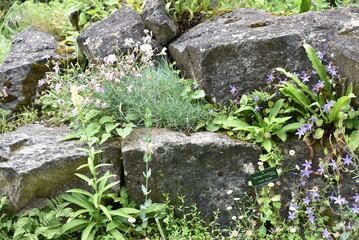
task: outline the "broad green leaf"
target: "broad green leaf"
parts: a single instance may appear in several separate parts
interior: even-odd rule
[[[124,138],[128,136],[132,131],[132,127],[126,127],[124,128],[116,128],[116,130],[118,134],[121,138]]]
[[[248,126],[246,127],[237,127],[232,130],[237,131],[245,131],[258,134],[262,128],[261,128],[257,126]]]
[[[248,96],[247,95],[243,95],[240,100],[240,105],[244,105],[243,106],[247,105],[248,101]]]
[[[108,209],[104,206],[101,204],[99,206],[100,208],[110,221],[112,221],[112,218],[110,214]]]
[[[331,88],[331,83],[329,82],[329,78],[326,70],[318,56],[314,48],[305,42],[304,41],[303,46],[305,49],[308,57],[312,63],[313,68],[316,70],[321,80],[324,81],[324,88],[328,95],[330,100],[334,99],[334,97]]]
[[[296,86],[289,82],[284,82],[285,86],[281,86],[280,90],[283,94],[292,99],[302,106],[303,108],[307,109],[308,106],[312,103],[310,100],[304,93],[305,92],[311,96],[315,101],[317,98],[312,92],[308,90],[308,88],[301,90]],[[300,82],[300,80],[294,74],[285,72],[288,77],[292,77]]]
[[[118,209],[122,211],[121,212],[128,214],[139,214],[140,210],[139,210],[135,208],[122,208]]]
[[[107,185],[102,189],[99,191],[99,195],[100,193],[101,195],[106,191],[110,189],[116,185],[120,183],[120,181],[115,181],[117,182],[112,182]]]
[[[93,9],[86,12],[86,13],[90,15],[93,15],[99,12],[98,11],[97,9]]]
[[[276,202],[276,201],[280,201],[281,199],[281,195],[274,195],[271,199],[271,201]]]
[[[316,126],[321,127],[324,121],[322,120],[324,119],[317,119],[315,122]]]
[[[265,139],[261,144],[262,147],[268,152],[270,152],[272,148],[272,143],[270,139]]]
[[[111,165],[113,164],[105,163],[100,163],[102,164],[97,164],[95,167],[95,169],[97,169],[101,167],[113,166]]]
[[[91,211],[87,209],[79,209],[81,210],[77,210],[76,212],[71,213],[70,217],[69,217],[68,221],[76,218],[80,215],[84,214],[85,213],[90,213]]]
[[[116,228],[122,224],[123,223],[119,220],[113,220],[107,225],[106,230],[107,232],[111,230]]]
[[[267,230],[265,226],[263,225],[261,226],[260,226],[258,230],[259,234],[259,236],[263,236],[262,237],[266,235],[267,234]]]
[[[84,25],[87,21],[87,17],[85,12],[81,12],[79,16],[79,20],[78,24],[80,25]]]
[[[324,133],[324,129],[318,128],[315,130],[315,132],[313,136],[315,139],[321,139],[322,138]]]
[[[359,147],[359,131],[353,131],[346,141],[348,143],[347,145],[351,152],[355,152]]]
[[[113,123],[114,120],[113,119],[111,116],[103,116],[99,121],[99,122],[102,126],[104,123],[109,123],[107,122]]]
[[[349,85],[346,91],[345,95],[348,96],[353,93],[353,84],[352,83],[350,84]]]
[[[238,117],[229,116],[228,118],[223,121],[223,128],[226,129],[241,127],[246,127],[251,126],[244,121],[237,118]]]
[[[111,235],[114,237],[115,237],[116,240],[125,240],[124,236],[116,229],[111,229],[113,230],[110,230]]]
[[[221,128],[217,125],[213,124],[210,124],[206,126],[206,130],[211,132],[215,132],[219,130]]]
[[[81,195],[76,193],[72,193],[72,195],[62,195],[63,199],[64,199],[69,202],[71,202],[81,207],[91,210],[91,211],[96,212],[96,208],[93,205],[93,204],[88,201],[85,197]]]
[[[72,132],[65,136],[61,137],[61,139],[59,140],[63,141],[75,139],[77,139],[81,138],[82,134],[83,136],[83,131],[75,131],[73,132]]]
[[[72,193],[77,193],[89,196],[91,199],[93,195],[89,192],[83,189],[71,189],[66,191]]]
[[[107,5],[117,5],[118,4],[118,0],[104,0],[103,3]]]
[[[100,191],[105,188],[105,185],[109,177],[110,178],[111,176],[111,174],[109,174],[108,170],[102,177],[98,179],[96,183],[99,183],[98,190],[98,191],[102,193],[99,193],[102,195],[103,192]],[[115,177],[116,177],[116,175],[114,176],[114,173],[113,175],[112,173],[112,177]]]
[[[275,135],[279,135],[284,133],[293,131],[301,127],[302,125],[302,123],[296,122],[298,123],[293,123],[286,125],[279,130],[273,133]]]
[[[105,129],[107,133],[109,133],[121,124],[119,123],[117,123],[115,124],[111,122],[109,122],[105,124]]]
[[[81,240],[89,240],[89,236],[93,228],[97,223],[98,222],[91,222],[84,230],[82,233],[81,238]]]
[[[98,179],[97,179],[96,183],[102,182],[100,181],[106,182],[108,178],[112,177],[116,177],[118,175],[114,174],[110,174],[107,172],[106,174]]]
[[[213,120],[212,122],[213,124],[222,125],[224,120],[225,120],[225,116],[221,115],[220,116],[216,116]]]
[[[256,111],[255,110],[253,107],[249,106],[243,106],[238,109],[238,110],[233,113],[236,114],[240,113],[244,111],[249,111],[253,112],[257,119],[257,122],[258,120],[260,126],[263,126],[263,119],[261,115],[261,114]]]
[[[269,117],[269,122],[273,122],[273,119],[276,117],[280,110],[284,102],[284,99],[279,99],[274,105],[270,112]]]
[[[65,15],[68,16],[72,13],[83,9],[83,6],[81,5],[76,5],[71,7],[65,12],[64,16]]]
[[[349,96],[344,96],[338,99],[336,103],[335,103],[333,108],[329,111],[329,115],[328,117],[330,121],[334,122],[337,118],[339,112],[343,105],[347,102],[351,100],[351,98],[355,98],[355,95],[353,94],[349,94]]]
[[[277,134],[278,138],[282,140],[284,143],[287,139],[287,134],[283,133],[279,133],[281,134]]]
[[[95,109],[90,110],[85,116],[85,119],[83,119],[87,122],[92,119],[99,114],[99,111]]]
[[[279,202],[274,202],[272,203],[275,208],[280,209],[281,207],[281,203]]]
[[[99,143],[100,145],[107,141],[112,135],[113,134],[107,133],[103,133],[101,137],[101,141]]]
[[[288,77],[295,81],[295,82],[302,90],[300,90],[299,88],[292,84],[291,85],[293,89],[302,92],[303,89],[303,91],[313,98],[315,100],[317,100],[317,96],[311,91],[310,90],[307,85],[304,84],[297,76],[292,73],[286,71],[285,69],[281,68],[276,68],[276,70],[281,72],[285,74]],[[289,82],[283,82],[287,85],[288,85]]]
[[[92,198],[92,203],[96,209],[98,209],[100,201],[101,201],[101,195],[100,195],[97,193],[95,193]]]
[[[80,227],[84,226],[83,227],[87,226],[90,221],[89,219],[77,219],[66,223],[61,227],[62,231],[62,232],[66,232],[71,229]]]
[[[300,5],[300,9],[299,13],[303,13],[309,11],[309,10],[311,6],[311,0],[302,0]]]
[[[108,212],[112,215],[110,216],[119,216],[127,218],[131,218],[134,217],[128,214],[129,213],[124,212],[122,208],[115,210],[111,210]],[[139,214],[139,212],[141,211],[137,210]]]
[[[75,175],[87,182],[89,186],[95,187],[94,184],[93,179],[91,179],[85,175],[77,173],[75,173]]]
[[[205,93],[204,90],[196,90],[192,95],[191,93],[190,98],[195,99],[203,98],[205,97]]]

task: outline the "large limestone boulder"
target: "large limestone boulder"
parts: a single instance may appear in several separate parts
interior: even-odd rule
[[[163,0],[148,0],[143,11],[142,16],[146,27],[150,30],[161,45],[165,45],[177,35],[177,28],[176,24],[168,15],[165,9],[165,4]]]
[[[71,188],[88,188],[87,183],[75,176],[78,167],[87,162],[87,153],[76,148],[85,146],[74,141],[61,141],[60,138],[68,133],[68,128],[50,128],[36,124],[32,124],[21,128],[16,131],[3,134],[0,135],[0,197],[7,196],[14,211],[27,207],[38,207],[42,206],[46,203],[45,199],[63,193]],[[108,170],[120,176],[122,169],[120,162],[120,149],[115,145],[107,145],[102,156],[102,161],[115,164]],[[109,179],[114,181],[116,179]]]
[[[52,70],[52,60],[58,61],[65,58],[56,53],[56,49],[58,48],[58,40],[50,34],[33,28],[29,28],[15,35],[12,40],[12,48],[10,52],[6,57],[3,63],[0,67],[0,89],[5,91],[7,95],[0,95],[0,107],[9,110],[20,110],[22,107],[31,105],[38,88],[38,81],[45,77],[45,73]]]
[[[77,41],[80,48],[84,53],[89,61],[93,62],[97,59],[103,60],[102,59],[110,54],[117,53],[126,53],[130,48],[126,43],[125,39],[133,39],[134,42],[142,42],[142,39],[145,35],[144,31],[145,29],[145,25],[140,15],[131,7],[123,7],[105,18],[92,24],[83,31],[83,33],[78,36]]]
[[[256,163],[261,152],[259,147],[252,144],[233,140],[224,134],[205,132],[194,133],[190,136],[181,133],[163,129],[152,129],[148,132],[144,129],[135,129],[122,143],[122,153],[126,186],[132,199],[140,205],[145,200],[140,186],[144,183],[143,173],[145,169],[143,157],[146,146],[143,140],[148,133],[152,134],[152,141],[150,145],[152,156],[152,161],[148,163],[152,173],[149,185],[151,199],[155,202],[163,202],[164,198],[162,193],[169,193],[174,204],[179,204],[178,196],[185,195],[187,204],[196,204],[207,220],[218,209],[224,210],[228,206],[232,204],[232,199],[226,194],[228,190],[233,190],[239,197],[246,193],[253,194],[255,188],[248,186],[249,176],[257,170]]]
[[[210,21],[205,22],[193,28],[170,44],[169,49],[171,56],[186,76],[203,80],[202,85],[210,98],[214,98],[218,102],[225,102],[234,96],[229,93],[231,86],[235,86],[240,94],[266,86],[267,76],[274,67],[285,67],[288,63],[287,59],[292,58],[290,65],[287,69],[291,71],[307,70],[311,65],[302,46],[304,40],[323,52],[325,44],[334,44],[334,63],[343,67],[343,74],[351,77],[350,81],[357,85],[359,80],[356,72],[358,68],[357,53],[355,46],[359,46],[359,41],[357,28],[359,20],[358,8],[351,7],[342,9],[306,13],[289,17],[275,16],[262,10],[252,9],[242,9],[221,15]],[[358,96],[358,87],[355,92]]]

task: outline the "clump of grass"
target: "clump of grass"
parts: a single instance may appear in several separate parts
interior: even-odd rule
[[[220,230],[217,225],[217,212],[214,213],[214,220],[208,223],[203,220],[200,215],[200,211],[198,209],[195,204],[190,206],[186,205],[184,196],[179,196],[178,198],[180,203],[176,206],[172,205],[168,194],[164,194],[165,200],[164,204],[166,212],[161,221],[161,226],[165,239],[188,240],[186,239],[206,240],[217,239],[215,235],[218,235]],[[150,235],[150,239],[163,239],[157,231],[155,231]]]
[[[13,114],[14,115],[10,116],[11,112],[11,111],[3,109],[0,108],[0,134],[7,132],[13,131],[22,126],[24,126],[32,123],[38,119],[37,110],[30,108],[26,108],[21,111],[21,112]]]
[[[14,8],[9,15],[9,17],[11,20],[11,24],[17,28],[17,32],[21,31],[29,27],[33,27],[46,32],[50,33],[59,39],[64,39],[63,32],[67,28],[71,28],[71,25],[65,13],[71,2],[70,0],[61,1],[59,0],[55,0],[48,3],[43,3],[35,1],[26,1],[22,4]]]
[[[273,1],[263,0],[219,0],[217,11],[228,11],[243,8],[254,8],[266,10],[266,11],[282,15],[291,15],[299,13],[299,8],[302,0],[277,0]],[[317,11],[326,9],[330,8],[328,2],[324,0],[315,0],[317,1],[312,1],[313,3],[311,7],[311,10]]]
[[[141,76],[136,78],[127,78],[120,84],[113,82],[109,82],[104,85],[105,91],[110,91],[115,94],[109,94],[105,95],[104,101],[107,102],[111,111],[115,112],[115,117],[121,122],[125,122],[129,120],[141,125],[143,124],[142,114],[148,107],[152,112],[152,120],[154,125],[173,129],[184,130],[193,129],[195,125],[204,114],[202,107],[203,103],[199,101],[193,101],[184,93],[185,87],[181,82],[181,79],[175,71],[170,66],[167,61],[162,61],[157,66],[153,66],[145,69]]]

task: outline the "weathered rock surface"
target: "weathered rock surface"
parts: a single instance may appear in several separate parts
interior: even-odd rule
[[[136,42],[142,42],[142,39],[145,35],[144,31],[145,29],[145,25],[140,15],[135,10],[130,7],[123,7],[105,18],[92,24],[83,31],[83,33],[78,36],[77,41],[80,48],[84,53],[89,61],[92,62],[96,59],[102,60],[104,57],[117,52],[122,54],[131,48],[125,44],[125,39],[131,38]]]
[[[152,175],[150,179],[149,188],[151,191],[150,198],[155,202],[163,202],[164,198],[161,193],[169,193],[174,204],[179,204],[177,197],[185,195],[187,204],[191,204],[196,203],[199,209],[207,219],[218,209],[224,210],[226,206],[233,203],[226,193],[229,190],[233,190],[238,196],[247,193],[252,194],[255,188],[248,186],[249,176],[257,170],[255,165],[259,158],[260,150],[257,146],[249,143],[234,141],[227,136],[222,134],[205,132],[194,133],[190,137],[183,134],[163,129],[151,129],[152,141],[150,145],[152,153],[152,161],[148,163],[152,171]],[[143,139],[147,134],[145,129],[137,129],[130,134],[122,143],[122,152],[126,186],[132,199],[139,204],[143,203],[144,197],[140,187],[144,182],[144,178],[142,173],[145,169],[145,164],[143,161],[143,155],[146,148]]]
[[[146,27],[150,30],[161,45],[165,45],[172,39],[177,35],[177,27],[174,21],[170,18],[166,12],[165,8],[165,4],[163,0],[148,0],[143,11],[142,16],[144,20]]]
[[[348,67],[342,67],[343,74],[351,77],[350,81],[358,85],[358,74],[357,47],[359,43],[358,33],[359,9],[352,7],[341,9],[306,13],[288,17],[275,16],[261,10],[253,9],[241,9],[217,17],[211,21],[205,22],[193,28],[170,44],[169,49],[171,56],[178,63],[178,67],[189,77],[203,80],[202,85],[210,98],[214,98],[219,102],[224,102],[233,97],[229,92],[231,86],[236,86],[238,92],[242,93],[265,86],[268,75],[274,67],[284,67],[288,64],[287,59],[292,58],[289,71],[301,71],[310,67],[311,65],[302,46],[304,40],[322,52],[324,43],[329,43],[328,36],[333,37],[332,42],[335,47],[334,52],[337,57],[334,57],[334,63],[341,66],[348,63]]]
[[[58,41],[50,34],[33,28],[29,28],[20,33],[16,34],[13,38],[11,51],[5,58],[3,63],[0,67],[0,90],[6,88],[7,96],[0,97],[1,108],[12,110],[20,110],[22,107],[30,105],[36,94],[38,86],[38,81],[44,77],[46,72],[51,71],[51,60],[60,60],[64,58],[57,54],[56,50],[58,46]]]
[[[76,147],[83,147],[83,145],[73,141],[60,141],[60,138],[68,133],[67,128],[50,128],[35,124],[32,124],[21,128],[16,131],[3,134],[0,135],[0,196],[7,196],[11,205],[15,211],[27,206],[33,206],[38,207],[44,204],[44,199],[63,193],[67,190],[74,187],[88,189],[87,183],[75,176],[77,167],[87,162],[87,154]],[[102,161],[115,164],[109,169],[112,173],[121,174],[120,153],[120,149],[114,145],[110,145],[105,148],[105,152],[102,155]]]

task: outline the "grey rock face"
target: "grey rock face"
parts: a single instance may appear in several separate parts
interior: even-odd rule
[[[356,60],[355,46],[359,45],[356,27],[359,20],[358,8],[347,8],[343,9],[317,12],[311,12],[289,17],[274,16],[258,9],[242,9],[219,16],[212,20],[198,25],[171,43],[169,47],[170,54],[177,63],[179,68],[189,77],[203,80],[202,85],[210,98],[214,98],[219,102],[224,102],[232,97],[229,91],[231,86],[236,86],[240,94],[266,86],[267,75],[276,67],[284,67],[288,64],[287,59],[292,58],[290,71],[304,70],[311,67],[310,63],[302,46],[304,39],[318,50],[323,51],[323,45],[328,42],[328,36],[333,36],[333,45],[337,46],[334,52],[338,56],[334,62],[339,65],[343,58],[352,65],[357,67],[344,68],[343,71],[349,75],[353,70],[351,82],[358,83],[358,76],[355,72],[359,63]],[[348,44],[342,45],[344,29],[351,29],[350,34],[346,34]]]
[[[148,0],[143,11],[142,16],[144,20],[146,27],[150,30],[161,45],[165,45],[166,44],[177,35],[177,28],[175,23],[167,14],[165,8],[165,4],[163,0]]]
[[[96,58],[102,60],[104,57],[117,52],[121,53],[126,52],[130,48],[125,43],[125,39],[131,38],[136,42],[141,42],[141,38],[145,36],[144,32],[145,28],[145,25],[140,15],[135,10],[130,7],[123,7],[107,17],[94,23],[84,30],[83,33],[78,36],[77,43],[86,56],[88,60],[93,62]]]
[[[8,96],[0,98],[0,107],[10,110],[18,110],[23,107],[30,105],[36,94],[39,80],[45,77],[45,72],[51,71],[51,60],[58,60],[63,58],[55,52],[58,46],[58,41],[51,34],[31,28],[29,28],[20,33],[16,34],[13,38],[11,51],[5,58],[3,63],[0,67],[0,90],[6,87]]]
[[[233,203],[226,193],[230,189],[238,196],[248,193],[250,194],[254,192],[253,187],[248,186],[249,175],[255,172],[256,168],[255,164],[258,160],[260,152],[259,148],[253,144],[235,141],[224,135],[216,133],[202,132],[197,133],[187,136],[181,133],[171,131],[163,129],[152,129],[152,142],[150,146],[152,153],[152,161],[148,163],[152,171],[152,175],[150,179],[149,189],[152,190],[150,197],[154,202],[163,202],[164,199],[161,193],[169,193],[174,204],[179,204],[178,196],[185,195],[187,204],[191,204],[196,203],[205,218],[212,216],[214,211],[218,209],[224,210],[226,206]],[[143,161],[143,155],[146,147],[143,140],[147,133],[145,129],[137,129],[128,137],[122,142],[122,152],[126,186],[132,199],[139,204],[143,203],[144,197],[140,187],[144,182],[144,178],[142,173],[145,169],[145,164]]]
[[[48,128],[41,125],[32,124],[21,128],[16,131],[3,134],[0,135],[0,197],[7,196],[11,205],[15,211],[27,206],[33,206],[38,207],[44,203],[41,200],[63,193],[67,190],[74,187],[87,189],[89,185],[74,175],[79,170],[76,170],[79,166],[87,162],[87,156],[85,152],[75,149],[84,146],[74,141],[60,141],[60,138],[68,133],[67,128]],[[102,162],[113,162],[114,166],[110,169],[111,173],[120,174],[121,172],[120,155],[119,148],[114,145],[109,145],[104,150]],[[86,173],[84,168],[81,173]]]

